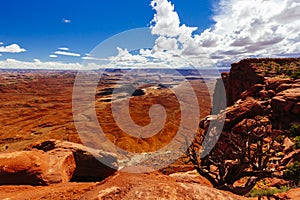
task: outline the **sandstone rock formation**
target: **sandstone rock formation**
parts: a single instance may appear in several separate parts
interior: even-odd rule
[[[284,90],[281,92],[277,93],[275,97],[272,98],[271,104],[273,112],[272,115],[272,119],[274,123],[274,128],[281,129],[287,129],[289,128],[291,123],[295,122],[300,120],[300,85],[294,85],[299,87]]]
[[[252,118],[258,115],[262,115],[263,113],[263,108],[259,101],[258,101],[251,97],[249,97],[245,100],[236,102],[233,106],[225,108],[227,109],[218,113],[220,114],[207,116],[205,119],[200,122],[200,127],[204,129],[208,128],[211,121],[218,121],[225,120],[224,123],[224,131],[229,131],[234,126],[241,121],[246,118]]]
[[[12,153],[0,154],[0,185],[47,185],[57,183],[65,183],[70,181],[75,170],[75,161],[73,155],[71,151],[50,151],[49,153],[45,153],[38,151],[21,151]]]
[[[26,149],[37,149],[49,153],[54,151],[59,152],[68,150],[72,152],[76,163],[76,168],[72,177],[72,181],[98,181],[106,178],[113,174],[118,168],[117,159],[115,155],[110,153],[105,152],[100,150],[93,149],[79,144],[68,142],[64,142],[56,140],[47,140],[49,141],[40,142],[31,145]]]
[[[100,199],[129,200],[136,199],[138,200],[143,199],[147,200],[166,199],[183,199],[190,200],[194,199],[201,200],[219,200],[223,199],[234,200],[241,200],[245,198],[222,191],[206,186],[201,185],[190,182],[185,182],[171,177],[165,176],[158,174],[137,174],[117,173],[116,175],[110,178],[102,185],[100,185],[93,190],[83,195],[81,199],[84,200]]]
[[[86,147],[79,144],[54,140],[47,140],[49,141],[40,142],[33,144],[26,148],[27,151],[19,151],[11,153],[6,153],[0,154],[0,185],[47,185],[57,183],[65,183],[71,181],[100,181],[114,174],[118,167],[116,157],[115,155],[105,152]]]
[[[230,174],[230,172],[239,173],[238,169],[246,169],[248,164],[256,159],[248,159],[247,154],[249,157],[253,156],[259,160],[264,159],[261,179],[266,178],[269,173],[271,178],[276,176],[283,178],[283,171],[287,169],[286,166],[300,160],[296,137],[297,133],[291,134],[290,128],[295,125],[297,128],[300,123],[300,58],[293,58],[289,59],[246,59],[233,64],[229,73],[222,73],[222,77],[217,82],[214,96],[212,113],[200,122],[200,128],[204,129],[206,134],[201,144],[203,148],[202,155],[207,155],[199,162],[190,154],[192,160],[200,174],[207,178],[214,184],[214,187],[222,188],[218,185],[219,177],[223,180],[231,180],[224,186],[225,190],[229,190],[237,194],[246,194],[240,192],[233,187],[226,188],[234,179],[235,175],[233,173],[228,179],[221,176]],[[252,170],[262,164],[255,164],[246,170],[250,178],[245,186],[257,177],[254,174],[250,175]],[[221,108],[220,105],[224,99],[222,95],[222,84],[224,84],[227,97],[227,108]],[[250,152],[258,146],[262,149],[252,153],[245,152],[246,147],[259,137],[259,141],[255,142],[248,148],[248,152]],[[254,187],[255,183],[249,186],[245,191],[249,192]],[[243,139],[248,137],[250,135],[249,142],[243,143]],[[237,156],[239,152],[243,152],[239,157]],[[237,166],[235,169],[228,166]],[[216,170],[218,175],[214,177]],[[265,154],[256,153],[261,151]],[[222,124],[223,122],[224,126],[221,130]],[[206,174],[213,174],[212,176]]]
[[[226,92],[227,105],[231,106],[236,103],[240,99],[245,101],[248,97],[252,97],[263,104],[263,112],[259,115],[265,115],[270,118],[274,129],[289,129],[292,123],[300,121],[300,83],[299,79],[292,78],[282,73],[290,73],[292,67],[295,71],[300,70],[299,64],[300,60],[299,58],[282,59],[271,59],[267,58],[265,59],[246,59],[237,63],[233,63],[230,72],[222,74],[222,78],[218,80],[215,91],[214,98],[214,108],[215,112],[212,114],[217,114],[221,109],[219,105],[224,100],[220,94],[223,91],[221,81],[224,85]],[[228,118],[232,118],[229,115]]]
[[[273,79],[270,79],[267,83],[268,90],[275,90],[280,85],[284,83],[289,85],[293,80],[290,78],[280,78],[280,80],[275,77],[287,71],[287,69],[283,69],[285,65],[289,66],[293,63],[299,62],[300,58],[290,58],[286,59],[274,58],[265,58],[261,59],[244,59],[237,63],[233,63],[229,73],[222,73],[222,80],[224,84],[226,92],[227,100],[227,105],[229,106],[233,105],[236,101],[240,99],[242,93],[250,89],[255,85],[259,86],[259,83],[265,85],[266,77],[273,77]],[[214,101],[218,101],[219,99],[215,97]],[[217,105],[217,102],[213,103]]]

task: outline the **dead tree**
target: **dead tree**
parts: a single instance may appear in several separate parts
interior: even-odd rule
[[[269,177],[280,177],[279,173],[276,173],[275,167],[271,165],[270,158],[274,158],[276,153],[274,145],[275,136],[272,131],[272,126],[269,121],[266,121],[254,119],[244,119],[227,133],[223,131],[217,143],[208,154],[202,158],[203,153],[209,146],[209,142],[214,139],[213,136],[207,136],[208,139],[196,142],[188,148],[187,153],[191,161],[200,175],[208,179],[213,185],[216,188],[229,191],[239,195],[245,195],[252,189],[259,180]],[[243,180],[244,185],[237,184],[238,180]],[[199,146],[199,142],[201,143],[201,147]]]

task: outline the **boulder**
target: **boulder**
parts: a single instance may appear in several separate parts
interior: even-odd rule
[[[299,119],[300,109],[300,87],[298,88],[293,88],[285,90],[279,93],[274,97],[272,99],[271,104],[273,112],[272,115],[272,121],[274,128],[279,129],[287,129],[287,131],[290,127],[290,124],[294,122],[299,122],[300,118]]]
[[[37,149],[45,152],[58,151],[71,151],[74,156],[76,165],[76,169],[73,174],[72,181],[99,181],[104,179],[110,176],[115,173],[118,168],[117,160],[116,155],[84,146],[83,145],[69,142],[64,142],[56,140],[47,140],[49,141],[40,142],[31,145],[26,149]]]
[[[47,185],[55,183],[64,183],[68,182],[71,178],[75,169],[75,161],[72,152],[68,151],[58,152],[52,152],[46,153],[39,151],[21,151],[17,152],[0,154],[0,185]]]
[[[46,153],[49,157],[49,169],[46,173],[47,181],[48,184],[61,183],[65,183],[70,181],[76,169],[76,166],[75,159],[72,152],[68,150],[55,149]]]
[[[266,89],[269,90],[273,90],[277,93],[284,90],[283,88],[289,88],[289,86],[292,82],[292,79],[291,78],[287,78],[271,77],[273,78],[268,78],[266,81]]]
[[[260,98],[262,99],[266,99],[270,97],[270,96],[267,90],[261,90],[259,93]]]
[[[257,101],[253,98],[251,97],[247,97],[245,101],[239,101],[235,104],[233,106],[229,107],[224,111],[217,115],[209,116],[200,122],[200,127],[206,130],[211,122],[216,121],[221,121],[221,119],[225,119],[224,127],[224,131],[228,131],[234,126],[241,121],[246,118],[250,118],[254,117],[258,115],[262,115],[263,113],[263,109],[259,101]]]
[[[242,100],[243,98],[243,100],[247,98],[248,97],[254,97],[258,96],[259,91],[263,90],[264,86],[261,84],[256,84],[254,85],[250,88],[247,90],[243,92],[242,91],[241,98]]]
[[[288,89],[292,88],[292,84],[287,84],[285,83],[280,85],[276,88],[276,92],[278,93]]]

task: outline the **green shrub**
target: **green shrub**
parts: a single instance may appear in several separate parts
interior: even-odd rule
[[[279,66],[276,66],[276,74],[279,75],[282,73],[282,72]]]
[[[284,135],[278,135],[275,139],[275,141],[279,143],[283,143],[284,140],[286,136]]]
[[[300,136],[300,124],[293,124],[290,128],[290,133],[293,137]]]
[[[249,197],[252,197],[267,196],[273,195],[279,193],[285,192],[289,190],[290,189],[286,186],[283,186],[283,187],[279,189],[275,187],[274,187],[270,189],[258,189],[254,188],[245,196]]]
[[[291,78],[298,79],[300,79],[300,69],[297,70],[299,71],[294,71],[291,76]]]
[[[296,136],[298,137],[295,137],[294,142],[295,140],[295,149],[300,149],[300,136]]]
[[[297,161],[295,162],[291,165],[290,165],[286,168],[288,169],[284,171],[284,177],[286,180],[290,180],[294,181],[298,186],[300,179],[300,162]]]

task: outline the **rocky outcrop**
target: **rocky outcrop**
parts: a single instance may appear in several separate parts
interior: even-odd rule
[[[242,100],[238,101],[232,106],[225,108],[227,109],[218,113],[220,114],[207,116],[205,119],[200,122],[200,128],[207,130],[211,122],[224,120],[224,126],[223,131],[230,131],[233,127],[244,119],[247,118],[253,118],[258,115],[262,115],[263,113],[263,108],[260,102],[251,97],[249,97],[245,99],[247,100],[242,101]]]
[[[233,200],[237,200],[248,199],[233,194],[215,189],[210,187],[197,184],[190,182],[182,181],[178,179],[158,174],[135,174],[119,173],[112,177],[106,181],[106,183],[97,187],[93,190],[89,192],[82,196],[81,200],[100,199],[128,200],[137,199],[137,200],[144,199],[150,200],[163,199],[183,199],[190,200],[194,199],[201,200],[219,200],[224,199]]]
[[[297,146],[296,133],[291,134],[290,129],[293,125],[297,127],[300,123],[300,58],[293,58],[289,59],[246,59],[233,64],[229,73],[222,73],[222,77],[217,82],[213,102],[213,108],[210,116],[203,119],[200,123],[200,128],[204,129],[206,134],[202,144],[203,150],[205,157],[200,161],[208,166],[208,170],[220,166],[218,169],[220,174],[228,174],[227,170],[231,172],[238,173],[236,168],[231,169],[227,166],[234,166],[238,160],[238,165],[242,165],[241,168],[246,167],[249,162],[241,163],[240,158],[251,154],[244,151],[249,143],[254,142],[249,147],[248,152],[261,145],[262,151],[269,152],[264,155],[268,158],[264,162],[265,165],[263,173],[265,175],[270,174],[270,177],[274,175],[280,177],[287,166],[299,160],[299,150]],[[224,97],[220,94],[222,91],[223,86],[226,92],[227,108],[220,108],[220,103],[224,101]],[[235,176],[230,174],[228,180],[232,181]],[[262,154],[257,153],[254,157],[261,157]],[[242,141],[249,136],[250,139],[246,142]],[[234,155],[238,155],[241,151],[241,156],[237,157]],[[221,168],[223,163],[225,163],[225,167]]]
[[[257,73],[259,71],[259,67],[255,64],[257,63],[250,62],[247,60],[243,60],[237,63],[233,63],[230,72],[227,76],[223,76],[222,78],[224,82],[226,92],[227,100],[227,104],[228,106],[233,105],[236,101],[240,99],[240,95],[245,91],[249,89],[255,84],[262,84],[264,80],[263,74]]]
[[[76,168],[72,177],[72,181],[97,181],[102,180],[110,176],[115,173],[118,168],[117,159],[115,155],[110,153],[99,150],[93,149],[79,144],[68,142],[64,142],[56,140],[50,140],[42,142],[30,145],[27,149],[37,149],[46,152],[50,152],[54,150],[59,151],[72,151],[76,164]]]
[[[222,78],[218,81],[222,80],[224,84],[226,92],[227,99],[227,106],[231,106],[235,102],[241,98],[241,94],[246,91],[250,92],[255,93],[255,88],[252,88],[254,85],[259,84],[265,85],[266,77],[275,77],[289,70],[284,68],[284,66],[288,66],[292,63],[298,63],[300,60],[299,58],[287,58],[283,59],[279,58],[263,58],[261,59],[245,59],[231,65],[232,66],[229,73],[222,73]],[[290,84],[292,79],[290,78],[284,78],[279,81],[275,79],[270,79],[267,83],[268,90],[274,90],[275,91],[278,86],[284,83],[286,84]],[[214,105],[218,105],[219,98],[214,98]],[[250,96],[254,97],[255,94],[244,94],[245,97]],[[216,91],[221,90],[217,88]]]
[[[73,155],[71,151],[57,151],[55,150],[48,153],[44,153],[39,151],[24,151],[16,152],[12,153],[0,154],[0,185],[47,185],[57,183],[64,183],[69,182],[74,172],[76,167],[75,162]]]
[[[296,189],[292,189],[287,192],[282,193],[278,195],[276,195],[282,199],[287,199],[296,200],[300,199],[300,188],[294,188]]]
[[[299,87],[295,88],[287,89],[281,92],[277,93],[275,97],[272,98],[271,104],[273,112],[272,113],[272,119],[274,127],[274,128],[279,129],[289,129],[291,123],[299,121],[300,119],[300,84]]]
[[[233,63],[229,73],[222,73],[222,78],[217,81],[213,102],[213,114],[218,114],[219,111],[224,110],[219,105],[225,100],[220,93],[222,93],[222,86],[226,92],[227,106],[233,106],[238,100],[245,100],[250,97],[251,97],[261,102],[264,112],[259,114],[270,118],[274,129],[283,129],[288,130],[292,123],[297,123],[300,119],[300,80],[288,76],[283,73],[289,74],[293,68],[295,73],[300,71],[300,58],[276,59],[278,58],[271,59],[268,58],[264,59],[246,59],[237,63]],[[230,113],[226,118],[231,119]]]
[[[6,153],[0,154],[0,185],[47,185],[57,183],[66,183],[70,181],[100,181],[114,174],[118,167],[116,156],[113,154],[89,148],[79,144],[54,140],[47,140],[49,141],[40,142],[31,145],[24,150],[26,151],[21,151],[10,153]]]

